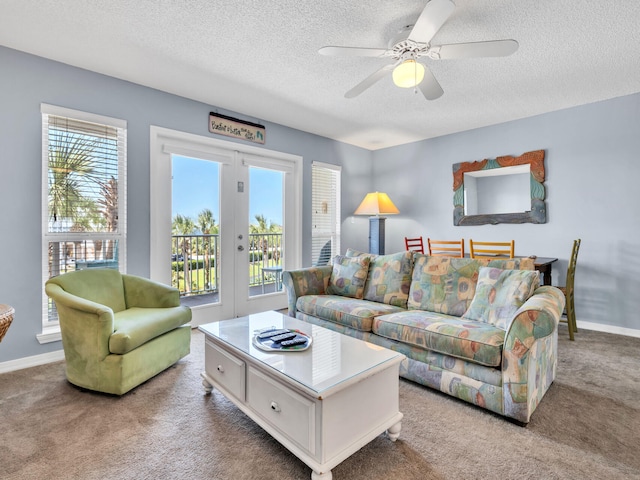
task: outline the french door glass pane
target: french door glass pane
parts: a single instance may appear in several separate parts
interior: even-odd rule
[[[249,273],[249,296],[278,292],[282,288],[281,279],[284,255],[283,228],[283,196],[284,172],[254,167],[249,167]]]
[[[172,160],[172,223],[171,256],[172,285],[179,289],[183,304],[192,305],[219,303],[219,286],[221,281],[219,265],[220,251],[220,186],[220,166],[218,162],[173,155]]]

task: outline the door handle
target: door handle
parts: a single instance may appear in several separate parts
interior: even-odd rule
[[[242,245],[238,245],[237,249],[238,251],[242,251],[244,250],[244,246]]]

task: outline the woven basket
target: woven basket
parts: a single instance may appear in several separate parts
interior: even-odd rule
[[[14,314],[15,313],[14,308],[8,305],[0,304],[0,343],[5,335],[8,329],[12,322]]]

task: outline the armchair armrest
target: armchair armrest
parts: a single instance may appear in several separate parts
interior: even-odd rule
[[[163,308],[180,306],[180,301],[179,290],[173,287],[141,277],[124,274],[122,275],[124,288],[125,302],[127,308],[135,307],[148,308]]]
[[[45,293],[54,300],[58,309],[61,306],[76,310],[83,313],[100,316],[109,313],[113,315],[113,311],[109,307],[66,292],[63,288],[56,284],[50,283],[45,283]]]
[[[62,287],[54,283],[46,282],[45,287],[45,293],[55,301],[60,323],[62,339],[68,364],[70,357],[96,361],[103,360],[109,353],[109,339],[114,330],[114,313],[110,307],[82,298],[65,291]],[[91,343],[86,342],[88,338],[93,339]],[[88,368],[87,363],[84,368]]]
[[[283,272],[283,284],[288,296],[288,316],[295,317],[297,299],[303,295],[325,294],[333,268],[330,264],[325,266],[312,267]]]

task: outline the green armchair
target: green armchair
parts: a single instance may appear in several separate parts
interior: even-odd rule
[[[46,294],[54,300],[58,313],[66,364],[66,375],[69,382],[83,388],[112,394],[121,395],[166,369],[190,352],[191,327],[187,324],[191,319],[191,310],[185,306],[181,306],[177,289],[140,277],[120,273],[115,269],[98,268],[71,272],[49,279],[45,285]]]

